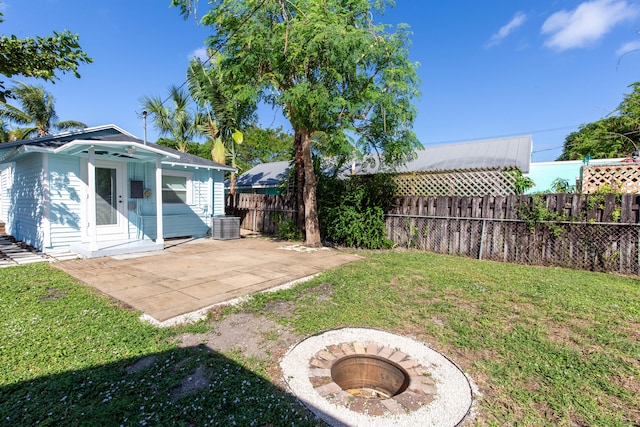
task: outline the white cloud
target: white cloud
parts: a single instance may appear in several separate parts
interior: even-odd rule
[[[553,14],[543,24],[541,32],[549,36],[545,43],[547,47],[561,51],[567,49],[584,47],[600,39],[616,25],[626,20],[634,18],[638,13],[637,8],[625,0],[592,0],[581,3],[576,9],[569,11],[564,10]]]
[[[523,25],[527,18],[525,14],[521,12],[517,12],[514,16],[511,21],[499,29],[497,33],[493,34],[488,43],[487,44],[488,48],[494,46],[498,44],[509,35],[516,29],[522,25]]]
[[[621,56],[634,51],[640,51],[640,39],[639,41],[635,41],[626,43],[621,46],[616,52],[616,55]]]
[[[190,60],[194,58],[198,58],[203,61],[207,61],[208,59],[207,49],[203,47],[195,50],[188,55],[188,59]]]

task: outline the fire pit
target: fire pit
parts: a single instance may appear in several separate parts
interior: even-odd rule
[[[401,366],[385,358],[369,354],[358,355],[354,354],[341,358],[333,363],[331,369],[331,377],[335,383],[347,392],[355,396],[370,398],[387,399],[397,395],[406,390],[409,384],[410,376]]]
[[[366,425],[371,426],[413,425],[430,426],[455,426],[470,414],[474,394],[472,384],[460,369],[448,359],[425,345],[408,338],[377,330],[354,328],[346,328],[326,332],[306,339],[290,349],[281,362],[284,377],[293,394],[317,416],[332,426]]]

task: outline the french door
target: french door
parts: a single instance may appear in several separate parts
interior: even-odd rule
[[[127,231],[126,184],[126,165],[121,163],[102,161],[96,161],[95,178],[96,205],[95,207],[97,240],[102,241],[127,239],[128,235]]]

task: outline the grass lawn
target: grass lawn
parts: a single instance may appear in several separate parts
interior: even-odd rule
[[[332,270],[292,289],[258,295],[240,307],[230,308],[226,312],[242,310],[267,315],[305,335],[343,326],[373,327],[417,338],[453,359],[470,375],[482,393],[476,425],[640,425],[640,280],[630,278],[553,268],[527,267],[415,252],[364,253],[366,260]],[[198,346],[180,349],[175,338],[185,332],[206,332],[216,319],[183,328],[157,329],[139,322],[137,314],[77,283],[72,278],[45,264],[0,269],[0,423],[34,425],[246,425],[267,426],[319,424],[288,395],[271,382],[278,362],[243,358],[238,352],[211,353]],[[206,369],[210,380],[207,388],[190,392],[188,379],[201,369]],[[267,310],[275,304],[287,310]]]

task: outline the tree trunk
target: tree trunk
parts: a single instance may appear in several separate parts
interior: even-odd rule
[[[294,137],[295,167],[295,193],[297,209],[297,224],[304,236],[305,230],[305,221],[304,188],[305,179],[304,178],[305,171],[304,170],[304,163],[301,138],[301,133],[295,130]]]
[[[305,226],[305,245],[311,247],[318,247],[322,246],[319,226],[319,222],[317,209],[316,190],[317,182],[311,156],[311,136],[309,132],[304,131],[300,133],[301,140],[302,156],[304,164],[304,190],[303,194],[304,200]]]
[[[230,179],[230,183],[229,194],[234,195],[235,197],[236,191],[236,185],[237,177],[235,172],[231,172]]]

